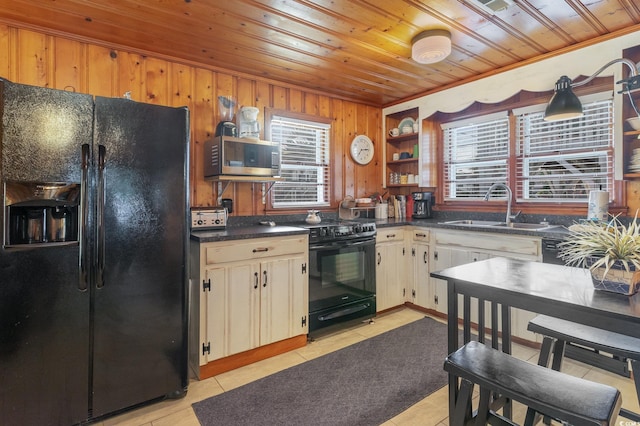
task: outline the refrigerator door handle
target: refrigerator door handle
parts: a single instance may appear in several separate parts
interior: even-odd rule
[[[88,212],[88,192],[89,188],[88,173],[90,162],[90,146],[84,143],[81,148],[82,150],[81,176],[80,213],[79,247],[80,255],[79,268],[80,270],[78,288],[81,291],[86,291],[88,287],[89,277],[88,260],[89,262],[89,249],[87,228]]]
[[[105,193],[105,179],[104,174],[106,151],[106,147],[103,145],[98,145],[98,176],[97,199],[97,267],[96,288],[102,288],[105,283],[104,271],[105,273],[105,240],[104,217]]]

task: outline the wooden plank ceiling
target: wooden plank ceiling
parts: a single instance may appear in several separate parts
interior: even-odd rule
[[[499,69],[640,24],[640,0],[515,0],[505,9],[492,13],[479,6],[475,0],[108,0],[12,0],[0,9],[0,20],[84,37],[102,42],[114,48],[131,47],[143,53],[153,52],[257,77],[298,86],[302,88],[376,106],[382,106],[491,73]],[[411,59],[411,40],[419,32],[433,28],[446,28],[452,32],[452,53],[445,61],[431,65],[421,65]]]

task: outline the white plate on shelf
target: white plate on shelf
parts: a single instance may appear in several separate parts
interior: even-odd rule
[[[400,129],[400,133],[402,136],[402,130],[404,126],[408,126],[411,127],[413,133],[413,125],[415,124],[415,120],[414,119],[410,117],[406,117],[401,120],[398,126],[398,129]]]

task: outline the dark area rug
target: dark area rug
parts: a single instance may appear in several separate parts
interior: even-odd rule
[[[211,398],[192,404],[200,423],[205,426],[216,425],[378,425],[400,413],[447,383],[447,376],[443,369],[447,346],[446,325],[429,318],[424,318],[414,322],[334,352],[287,369]]]

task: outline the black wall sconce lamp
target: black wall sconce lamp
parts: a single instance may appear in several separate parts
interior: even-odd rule
[[[630,69],[630,74],[628,78],[616,82],[616,84],[622,84],[622,90],[618,93],[627,93],[636,113],[640,118],[640,113],[631,96],[631,91],[635,90],[640,88],[640,78],[636,64],[630,60],[623,58],[619,58],[611,61],[603,66],[592,75],[586,79],[575,83],[567,76],[562,76],[556,83],[554,94],[546,108],[544,119],[546,121],[554,121],[570,119],[583,116],[582,104],[572,89],[586,84],[591,81],[607,68],[613,64],[620,62],[626,64]]]

